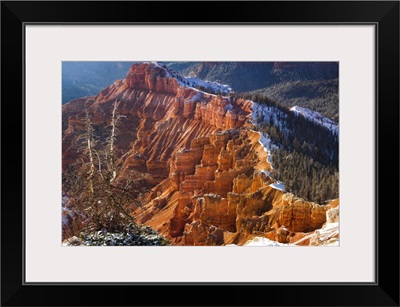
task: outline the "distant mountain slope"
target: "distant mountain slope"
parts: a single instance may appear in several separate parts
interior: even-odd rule
[[[320,125],[337,134],[339,133],[339,127],[331,120],[322,116],[322,115],[317,112],[312,111],[306,108],[301,107],[297,106],[295,106],[289,109],[292,111],[296,113],[296,114],[300,114],[307,119],[316,123]]]
[[[183,75],[188,76],[197,77],[204,80],[215,81],[224,84],[228,84],[237,92],[244,92],[269,87],[283,82],[313,80],[328,80],[338,78],[338,63],[334,62],[165,62],[168,66]]]
[[[228,84],[237,92],[249,91],[265,87],[279,82],[279,79],[270,72],[273,70],[274,63],[270,62],[262,63],[240,62],[203,62],[183,63],[177,62],[168,64],[168,66],[185,76],[190,76],[199,78],[204,80],[215,81],[225,84]]]
[[[86,96],[91,96],[96,94],[104,88],[108,86],[118,79],[124,79],[133,62],[71,62],[67,61],[62,63],[62,104],[75,99]]]
[[[339,119],[338,92],[338,63],[334,62],[161,62],[184,77],[188,77],[192,86],[206,90],[212,84],[203,82],[201,88],[198,79],[229,85],[214,92],[219,93],[229,92],[229,87],[236,92],[249,92],[258,95],[265,96],[277,101],[281,105],[290,108],[297,105],[319,113],[328,118],[338,123]],[[81,97],[94,95],[118,79],[124,79],[133,62],[62,62],[62,104]]]
[[[293,81],[280,83],[266,88],[256,90],[248,93],[254,95],[259,95],[267,97],[274,100],[281,105],[290,108],[296,106],[304,107],[319,113],[337,123],[339,122],[339,98],[338,79],[334,79],[332,80]]]

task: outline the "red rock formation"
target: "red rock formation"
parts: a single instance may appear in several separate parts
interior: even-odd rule
[[[323,207],[326,209],[326,222],[319,228],[314,231],[308,233],[304,233],[300,232],[291,237],[289,242],[296,245],[303,245],[301,246],[310,245],[318,246],[321,245],[338,245],[339,241],[339,203],[337,198]]]
[[[63,169],[76,157],[76,136],[84,130],[83,119],[87,110],[90,114],[92,120],[101,132],[106,131],[111,119],[111,112],[114,102],[118,103],[118,113],[123,116],[117,144],[120,150],[125,153],[123,161],[123,169],[128,170],[133,169],[151,174],[156,181],[160,181],[168,176],[170,160],[177,150],[190,147],[191,140],[200,136],[207,136],[219,129],[224,129],[242,126],[247,120],[249,114],[248,105],[240,108],[247,103],[242,100],[235,101],[195,90],[191,88],[180,87],[176,79],[168,77],[168,73],[163,68],[150,64],[132,65],[125,80],[120,80],[102,91],[97,96],[73,101],[63,106],[63,121],[64,125],[63,138]]]
[[[274,179],[255,169],[258,165],[265,165],[259,159],[257,152],[259,144],[252,131],[234,129],[219,133],[212,134],[209,138],[194,139],[190,148],[175,155],[175,160],[172,164],[169,181],[174,188],[173,194],[178,200],[169,222],[169,227],[164,229],[164,235],[173,238],[184,238],[178,244],[191,245],[217,245],[234,243],[243,245],[250,237],[261,236],[284,243],[291,242],[291,238],[299,232],[309,232],[319,228],[326,222],[326,208],[322,206],[299,199],[290,194],[285,194],[268,186]],[[153,227],[158,228],[158,224],[149,218],[146,223]]]

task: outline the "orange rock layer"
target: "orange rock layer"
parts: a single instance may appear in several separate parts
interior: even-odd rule
[[[269,186],[274,180],[256,168],[264,163],[259,157],[259,135],[254,132],[243,129],[230,129],[204,137],[192,140],[190,148],[177,152],[173,161],[169,178],[162,182],[163,188],[155,187],[148,200],[145,210],[136,212],[140,222],[150,225],[172,240],[175,244],[186,245],[206,245],[243,244],[248,240],[256,236],[263,236],[284,243],[293,243],[294,238],[300,239],[308,233],[322,227],[326,221],[326,211],[332,206],[324,206],[302,200],[288,193],[284,194],[280,191]],[[159,190],[165,193],[153,193]],[[160,202],[166,206],[157,206]],[[158,219],[161,214],[163,219]]]

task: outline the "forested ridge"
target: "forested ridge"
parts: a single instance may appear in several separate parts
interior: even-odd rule
[[[274,145],[272,152],[272,164],[273,168],[272,175],[274,179],[284,182],[286,191],[294,194],[307,200],[321,203],[327,200],[339,197],[339,138],[338,134],[291,111],[278,103],[274,99],[258,94],[241,94],[235,96],[252,100],[267,108],[269,111],[264,114],[258,114],[259,118],[256,118],[256,122],[255,129],[264,134],[268,135]]]
[[[332,120],[337,123],[339,122],[339,90],[338,92],[339,83],[338,79],[334,79],[330,80],[313,80],[291,81],[284,82],[270,86],[271,87],[256,90],[248,93],[250,95],[255,95],[268,97],[275,100],[278,104],[289,108],[296,105],[302,107],[315,111]]]

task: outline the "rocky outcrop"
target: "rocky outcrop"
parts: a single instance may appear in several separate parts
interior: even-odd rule
[[[289,202],[280,211],[277,217],[277,221],[278,225],[283,225],[289,230],[293,232],[308,232],[322,227],[322,226],[326,221],[326,207],[316,204],[305,202],[299,199],[295,200],[291,198],[284,197],[284,202]],[[288,194],[284,195],[287,196]]]
[[[167,93],[173,95],[177,94],[178,85],[178,81],[173,78],[168,78],[168,74],[166,70],[158,66],[149,64],[151,65],[133,65],[129,71],[127,75],[125,80],[128,87],[133,89],[157,92],[162,93]]]
[[[181,86],[176,79],[168,76],[168,72],[161,67],[154,64],[133,65],[125,79],[117,81],[94,97],[88,97],[73,101],[63,106],[63,169],[69,166],[77,157],[77,147],[78,138],[84,129],[84,118],[87,111],[96,127],[99,136],[105,135],[110,124],[113,105],[117,102],[117,112],[121,117],[117,142],[118,149],[125,154],[120,162],[125,174],[132,169],[149,174],[155,182],[159,182],[169,176],[169,168],[172,158],[177,151],[189,148],[193,139],[203,136],[207,136],[219,130],[244,126],[250,113],[250,102],[245,100],[225,98]]]
[[[166,182],[173,188],[170,195],[166,197],[168,203],[175,203],[167,227],[159,227],[154,217],[142,221],[162,231],[165,236],[176,240],[174,244],[191,245],[206,245],[243,244],[255,236],[260,236],[283,243],[290,243],[295,235],[311,232],[321,227],[326,221],[326,211],[328,207],[305,201],[290,194],[284,194],[280,191],[269,186],[274,180],[263,171],[256,169],[261,165],[265,168],[265,161],[261,161],[258,152],[260,152],[259,135],[247,130],[233,129],[215,133],[207,137],[192,140],[191,147],[182,151],[178,151],[172,164],[170,175]],[[152,210],[154,203],[150,201],[147,210]],[[143,213],[138,212],[139,216],[144,216]]]

